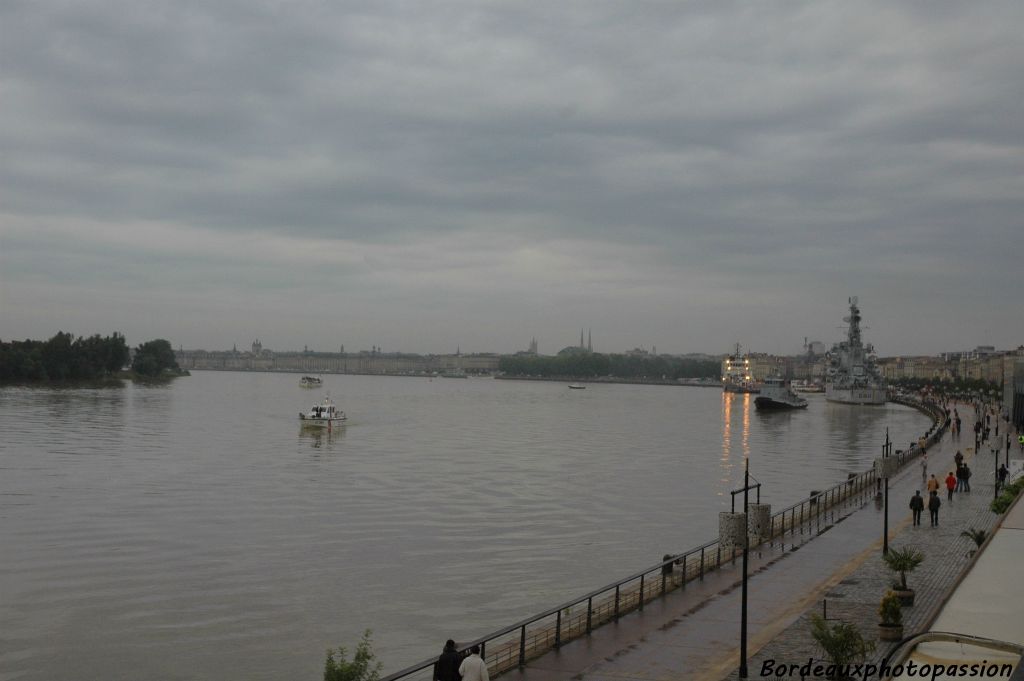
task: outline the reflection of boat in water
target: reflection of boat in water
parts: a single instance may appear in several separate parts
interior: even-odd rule
[[[311,408],[309,412],[304,413],[300,412],[299,416],[301,425],[310,427],[331,429],[332,427],[344,425],[348,418],[343,411],[337,408],[328,395],[322,402],[315,405]]]
[[[872,345],[862,345],[860,326],[861,317],[857,297],[851,297],[849,301],[850,315],[843,320],[849,323],[847,340],[835,345],[829,355],[830,365],[827,370],[825,391],[827,400],[831,402],[865,405],[880,405],[886,402],[886,384],[875,366],[872,355],[874,351]]]
[[[322,379],[317,377],[309,376],[302,376],[300,380],[300,386],[306,388],[319,388],[322,384]]]
[[[570,389],[577,390],[582,390],[587,388],[583,385],[578,383],[572,383],[568,385],[569,390]]]
[[[759,393],[758,388],[752,377],[749,358],[741,352],[741,345],[737,343],[735,349],[735,353],[726,357],[722,363],[722,383],[724,392],[739,393]]]
[[[765,379],[759,395],[755,399],[755,407],[760,410],[785,410],[806,408],[808,404],[807,400],[795,394],[781,377],[773,376]]]
[[[332,428],[317,428],[300,426],[298,430],[300,443],[304,441],[312,448],[317,449],[324,447],[329,447],[340,440],[345,437],[347,430],[345,427]]]

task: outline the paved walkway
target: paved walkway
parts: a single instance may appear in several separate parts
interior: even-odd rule
[[[561,681],[576,679],[591,681],[649,681],[673,679],[719,679],[735,676],[739,656],[740,568],[739,561],[701,583],[648,604],[642,613],[634,613],[528,663],[522,670],[509,672],[504,676],[532,681]],[[860,507],[850,507],[830,518],[814,539],[797,546],[771,547],[752,558],[749,585],[748,651],[750,676],[757,677],[762,659],[772,655],[795,660],[821,656],[806,634],[808,612],[821,610],[823,597],[829,600],[829,617],[863,618],[874,632],[876,606],[890,578],[880,561],[882,512],[873,502]],[[910,541],[926,552],[927,560],[911,577],[921,603],[907,619],[908,632],[927,619],[945,594],[943,584],[959,575],[958,553],[965,563],[969,540],[958,537],[965,522],[983,530],[996,518],[986,508],[992,496],[992,454],[973,455],[973,442],[966,434],[957,442],[948,434],[928,452],[933,473],[944,473],[952,467],[953,454],[961,446],[974,473],[972,492],[943,505],[939,528],[910,527],[908,500],[915,489],[921,488],[920,466],[915,462],[890,482],[890,542],[893,547]],[[971,422],[965,409],[960,410],[965,423]]]

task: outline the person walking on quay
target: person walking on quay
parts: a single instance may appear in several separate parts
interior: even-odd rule
[[[956,478],[956,484],[955,491],[960,492],[964,490],[964,485],[963,472],[964,466],[960,465],[957,465],[955,474]]]
[[[945,480],[948,495],[947,496],[947,500],[952,500],[954,491],[955,491],[957,484],[957,479],[951,470]]]
[[[434,665],[433,674],[433,681],[460,681],[461,677],[459,673],[459,669],[462,657],[457,650],[454,641],[450,639],[446,641],[443,651]]]
[[[938,512],[941,505],[941,502],[938,497],[937,492],[931,492],[928,504],[930,515],[931,527],[938,527]]]
[[[925,483],[927,482],[927,454],[924,452],[922,452],[921,461],[920,463],[922,476],[922,482]]]
[[[933,473],[928,480],[926,486],[927,491],[930,493],[936,493],[939,489],[939,482]]]
[[[957,451],[954,457],[955,463],[957,467],[961,466],[963,462],[964,457],[960,450]]]
[[[961,467],[963,487],[963,491],[967,492],[971,492],[970,483],[971,471],[966,464]]]
[[[997,481],[1000,488],[1003,487],[1008,476],[1009,472],[1005,464],[1001,464],[997,474]]]
[[[913,525],[918,527],[921,523],[921,515],[924,508],[924,501],[921,496],[920,491],[916,491],[914,497],[913,495],[910,501],[910,509],[912,510],[913,518]]]
[[[464,659],[459,667],[458,671],[461,676],[462,681],[490,681],[486,663],[480,656],[480,646],[474,645],[470,650],[470,655]]]

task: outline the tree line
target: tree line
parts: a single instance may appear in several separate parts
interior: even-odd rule
[[[632,355],[589,353],[579,353],[555,356],[532,356],[522,355],[501,357],[498,369],[506,374],[516,376],[569,377],[586,378],[599,377],[668,379],[691,378],[718,378],[720,373],[719,361],[656,355]]]
[[[98,334],[88,337],[82,337],[61,331],[48,340],[0,341],[0,382],[73,382],[101,380],[116,375],[124,369],[132,358],[132,370],[141,375],[155,377],[168,370],[177,371],[178,367],[170,343],[162,339],[147,342],[137,347],[133,360],[124,336],[118,332],[104,338]]]

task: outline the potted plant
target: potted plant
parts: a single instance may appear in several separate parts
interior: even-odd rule
[[[847,679],[842,670],[848,670],[854,665],[863,663],[874,649],[874,643],[864,639],[857,627],[852,623],[839,621],[832,625],[819,615],[811,615],[811,634],[824,653],[829,663],[827,674],[829,679]]]
[[[890,549],[883,557],[886,566],[900,577],[899,581],[893,583],[893,589],[900,600],[901,606],[908,607],[913,605],[915,591],[907,587],[906,574],[917,568],[924,559],[923,553],[909,546],[898,549]]]
[[[899,596],[893,591],[889,590],[880,602],[879,611],[880,620],[879,625],[879,639],[883,641],[900,641],[903,637],[903,629],[901,607]]]

